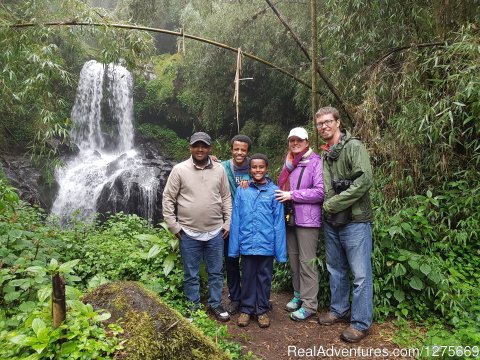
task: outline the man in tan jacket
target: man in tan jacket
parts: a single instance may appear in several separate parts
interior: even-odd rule
[[[200,306],[200,279],[199,275],[201,260],[205,261],[210,296],[207,305],[219,321],[229,321],[229,313],[224,310],[221,300],[223,284],[223,257],[224,239],[228,236],[230,224],[232,206],[229,185],[226,173],[222,165],[213,161],[209,155],[211,150],[211,139],[209,135],[203,132],[198,132],[191,135],[189,148],[191,155],[189,159],[174,166],[167,181],[163,194],[163,215],[169,229],[180,241],[180,250],[182,258],[184,271],[184,286],[187,299],[192,303],[192,311]]]

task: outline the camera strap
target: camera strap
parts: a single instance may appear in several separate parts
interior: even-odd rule
[[[303,175],[303,174],[306,168],[306,166],[303,166],[301,170],[301,173],[300,173],[296,189],[297,191],[300,187],[301,182]]]
[[[302,167],[298,180],[296,190],[298,190],[300,188],[301,182],[306,166]],[[293,204],[293,200],[290,200],[291,206],[290,204],[291,208],[292,215],[293,217],[293,211],[294,209]]]
[[[330,166],[332,165],[328,164],[328,160],[327,162],[327,168],[331,178],[331,183],[333,188],[333,182],[335,181],[333,173]]]

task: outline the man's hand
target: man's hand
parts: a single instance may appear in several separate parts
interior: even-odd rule
[[[222,238],[225,239],[229,236],[229,230],[227,230],[223,229]]]
[[[241,180],[239,184],[239,188],[240,187],[243,189],[247,189],[248,187],[249,181],[247,180]]]

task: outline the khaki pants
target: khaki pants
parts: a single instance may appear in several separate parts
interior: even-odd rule
[[[287,227],[287,249],[292,276],[294,290],[300,293],[300,298],[303,303],[301,306],[310,311],[317,311],[318,303],[317,297],[319,289],[318,271],[315,260],[316,256],[319,232],[319,228]]]

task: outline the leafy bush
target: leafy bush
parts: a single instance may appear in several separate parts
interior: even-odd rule
[[[135,215],[128,215],[119,213],[112,216],[104,223],[93,228],[89,225],[82,223],[77,227],[69,232],[64,232],[63,239],[65,250],[64,255],[66,259],[81,258],[82,262],[78,266],[77,272],[83,280],[85,285],[90,279],[95,283],[99,283],[107,279],[111,281],[122,280],[142,281],[159,294],[175,298],[181,297],[182,279],[183,274],[178,252],[178,240],[164,228],[156,229],[150,226],[147,221]]]
[[[160,113],[165,112],[169,104],[175,101],[175,92],[174,83],[177,77],[178,69],[178,63],[181,62],[181,58],[180,54],[176,54],[172,55],[168,54],[163,54],[152,59],[153,62],[155,78],[152,79],[146,82],[144,98],[140,101],[136,103],[136,110],[139,116],[148,118],[156,116]]]
[[[431,48],[413,49],[397,55],[382,62],[369,74],[370,78],[365,85],[365,98],[360,110],[364,111],[356,126],[356,133],[368,140],[374,159],[388,179],[386,186],[391,198],[395,196],[406,196],[416,193],[425,193],[429,186],[440,186],[459,170],[477,168],[480,163],[480,128],[478,120],[480,116],[480,83],[478,79],[480,51],[478,47],[478,32],[475,26],[465,26],[444,46]]]
[[[67,315],[66,320],[62,325],[55,329],[53,327],[49,297],[44,299],[39,291],[39,300],[21,308],[15,317],[24,319],[21,323],[13,329],[4,325],[9,321],[0,314],[0,357],[12,359],[50,359],[54,356],[59,359],[83,359],[87,358],[108,359],[116,351],[121,349],[117,335],[121,332],[121,328],[114,324],[110,324],[108,333],[102,326],[101,322],[109,318],[111,314],[95,312],[90,304],[84,304],[78,300],[67,300]]]
[[[185,139],[179,138],[175,132],[167,128],[152,124],[147,123],[139,125],[138,129],[141,133],[149,138],[155,139],[163,150],[167,156],[177,160],[184,160],[190,156],[188,148],[188,143]]]
[[[1,177],[2,173],[0,173],[0,214],[2,214],[8,208],[13,209],[14,204],[18,203],[19,199],[18,195],[13,187],[7,185],[6,181]]]
[[[27,359],[46,359],[56,356],[60,359],[76,359],[90,357],[94,354],[96,358],[109,358],[109,355],[120,348],[116,336],[121,329],[113,325],[108,333],[99,323],[110,316],[109,314],[100,314],[78,300],[81,293],[72,286],[81,279],[72,270],[80,260],[74,260],[60,264],[55,258],[62,258],[58,251],[62,249],[57,230],[45,224],[45,214],[20,201],[14,208],[12,202],[0,214],[0,358]],[[66,321],[57,329],[53,329],[50,298],[52,290],[51,285],[51,276],[56,273],[62,274],[66,282],[67,305],[68,309]],[[0,192],[6,193],[13,190],[0,183]]]
[[[398,200],[376,208],[377,218],[374,228],[375,241],[373,262],[374,272],[374,285],[377,316],[394,315],[398,317],[409,317],[419,322],[430,321],[436,314],[444,319],[444,325],[452,326],[454,334],[475,342],[475,336],[480,330],[478,325],[480,318],[480,276],[477,271],[480,266],[478,245],[479,241],[480,215],[476,205],[480,200],[480,183],[477,173],[465,171],[458,174],[441,188],[435,190],[436,194],[429,190],[425,195],[416,195],[403,199],[401,204]]]

